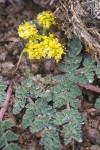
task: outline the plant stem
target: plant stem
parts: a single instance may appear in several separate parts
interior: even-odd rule
[[[74,141],[73,139],[72,144],[73,150],[74,150]]]
[[[47,31],[44,27],[43,30],[43,35],[47,35]]]
[[[21,61],[21,59],[23,55],[24,51],[21,52],[18,62],[17,61],[17,65],[15,70],[16,72],[18,68]]]

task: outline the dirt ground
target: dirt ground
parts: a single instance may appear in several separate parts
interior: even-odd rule
[[[39,143],[40,138],[36,135],[32,134],[28,129],[25,130],[21,129],[21,121],[22,115],[17,116],[13,116],[12,110],[13,108],[12,107],[14,99],[15,90],[19,85],[22,80],[31,72],[31,75],[33,72],[37,73],[40,71],[37,69],[38,65],[34,62],[30,66],[30,61],[25,59],[27,58],[23,56],[20,66],[16,74],[13,74],[15,68],[20,54],[24,46],[24,45],[23,41],[19,38],[17,31],[18,25],[22,23],[24,20],[28,21],[33,20],[31,21],[35,22],[35,18],[38,13],[46,9],[42,7],[41,7],[33,2],[32,0],[22,0],[18,1],[8,0],[9,1],[1,2],[0,5],[0,74],[4,79],[6,84],[9,84],[10,80],[13,78],[14,82],[13,87],[13,93],[11,97],[11,99],[8,110],[5,115],[4,119],[10,119],[15,121],[17,126],[13,128],[13,131],[18,135],[19,139],[19,144],[22,148],[24,150],[43,150],[43,148]],[[98,112],[93,109],[95,97],[99,97],[98,96],[95,92],[85,91],[84,89],[83,93],[83,97],[82,101],[80,98],[81,103],[80,110],[84,120],[84,124],[82,128],[83,132],[82,137],[83,141],[80,143],[75,142],[75,150],[100,150],[100,111]],[[63,150],[72,150],[72,148],[70,144],[67,146],[63,146]]]

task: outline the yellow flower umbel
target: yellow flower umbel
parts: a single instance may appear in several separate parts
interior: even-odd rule
[[[24,53],[25,51],[28,55],[30,60],[31,59],[41,59],[42,57],[47,58],[54,58],[56,61],[57,63],[61,58],[62,54],[64,54],[64,50],[62,46],[58,41],[56,38],[54,38],[53,34],[48,35],[50,36],[42,36],[42,38],[39,42],[35,43],[34,44],[32,40],[28,40],[30,41],[27,43],[25,48],[24,49]]]
[[[28,22],[26,22],[22,23],[20,26],[19,24],[18,32],[19,36],[26,39],[29,38],[33,37],[36,38],[37,38],[38,34],[38,32],[36,28],[35,29],[34,25]]]
[[[49,29],[52,24],[56,24],[53,13],[51,13],[48,11],[43,11],[43,12],[37,15],[37,19],[40,26],[41,25],[43,28],[48,29]]]
[[[49,34],[49,36],[46,36],[45,34],[47,29],[49,29],[51,25],[56,23],[54,19],[54,14],[47,11],[43,11],[42,13],[38,14],[37,18],[39,25],[41,25],[43,28],[43,35],[40,35],[37,30],[32,23],[26,22],[25,22],[20,25],[19,24],[18,32],[19,36],[25,39],[28,39],[28,41],[20,55],[17,65],[16,69],[16,71],[20,63],[20,61],[24,52],[28,54],[29,59],[36,59],[38,60],[42,58],[48,58],[46,59],[54,58],[56,61],[57,63],[61,58],[63,53],[65,55],[63,46],[59,43],[57,38],[54,38],[53,34]]]

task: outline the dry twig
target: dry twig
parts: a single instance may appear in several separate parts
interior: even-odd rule
[[[100,93],[100,87],[88,84],[83,83],[79,83],[79,86],[88,90],[90,90],[94,92]]]
[[[2,107],[0,111],[0,121],[2,121],[6,111],[7,111],[7,110],[9,103],[12,92],[12,88],[11,85],[10,85],[7,92],[5,100]]]

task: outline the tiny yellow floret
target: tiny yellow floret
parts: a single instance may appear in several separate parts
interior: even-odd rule
[[[48,29],[49,29],[51,25],[56,24],[54,17],[54,14],[48,11],[43,11],[43,12],[38,14],[37,17],[37,18],[39,25],[41,25],[43,28]]]

